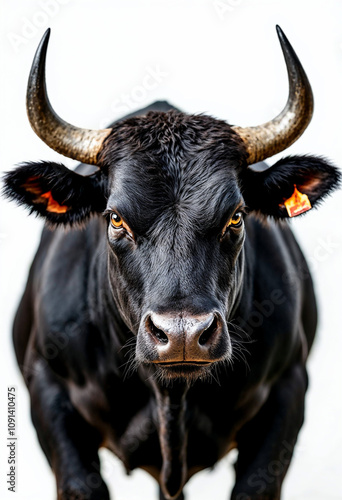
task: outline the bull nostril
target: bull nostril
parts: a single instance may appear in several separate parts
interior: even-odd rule
[[[201,346],[205,346],[210,340],[217,330],[218,326],[218,324],[217,317],[215,316],[212,322],[209,326],[209,327],[204,330],[199,339],[198,342]]]
[[[152,320],[150,316],[146,319],[145,327],[159,342],[163,344],[167,344],[168,342],[168,338],[166,334],[160,329],[156,327]]]

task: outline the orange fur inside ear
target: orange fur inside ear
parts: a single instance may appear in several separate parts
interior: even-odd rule
[[[22,186],[29,192],[37,195],[33,202],[38,203],[47,202],[46,210],[50,212],[57,213],[64,213],[68,211],[70,207],[64,205],[60,205],[53,197],[51,191],[43,193],[38,181],[38,177],[34,176],[27,179],[27,182]]]
[[[47,199],[48,203],[46,209],[47,211],[55,213],[64,213],[68,211],[69,207],[65,205],[60,205],[52,196],[51,191],[41,194],[41,198]]]

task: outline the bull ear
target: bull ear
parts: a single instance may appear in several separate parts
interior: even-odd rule
[[[241,178],[244,199],[249,209],[263,215],[280,219],[289,217],[288,206],[294,206],[291,216],[298,215],[315,206],[340,185],[341,175],[337,168],[323,158],[311,156],[294,156],[282,159],[271,167],[263,171],[254,171],[249,168],[245,170]]]
[[[82,176],[70,170],[63,165],[50,162],[42,162],[38,163],[29,163],[21,165],[14,170],[5,174],[4,179],[4,195],[29,208],[31,212],[42,216],[52,225],[62,224],[67,225],[79,224],[85,221],[92,213],[103,212],[106,206],[104,174],[100,171],[88,176]]]

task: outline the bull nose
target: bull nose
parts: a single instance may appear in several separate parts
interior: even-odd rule
[[[223,328],[223,321],[219,314],[210,312],[202,315],[191,315],[159,314],[152,312],[145,317],[145,331],[153,341],[158,352],[158,357],[157,362],[171,363],[174,362],[209,362],[214,361],[218,358],[215,352],[215,348],[221,339]]]

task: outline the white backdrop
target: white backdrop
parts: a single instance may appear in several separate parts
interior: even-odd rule
[[[35,136],[28,123],[25,108],[26,83],[33,56],[41,36],[48,26],[52,28],[47,64],[48,89],[54,108],[66,120],[76,125],[92,128],[102,127],[115,118],[158,99],[166,99],[188,112],[205,112],[240,125],[254,125],[270,119],[283,107],[287,96],[287,76],[275,29],[277,23],[282,27],[298,54],[311,81],[315,97],[314,119],[303,137],[285,153],[290,154],[312,153],[327,156],[338,165],[342,165],[341,116],[342,63],[342,2],[329,0],[103,0],[1,0],[1,149],[1,172],[13,168],[17,162],[40,159],[61,161],[71,167],[74,163],[52,151]],[[342,398],[342,336],[340,331],[341,245],[341,192],[337,192],[316,211],[291,223],[313,270],[320,308],[320,327],[309,366],[311,384],[307,400],[306,420],[284,488],[284,500],[341,500]],[[11,341],[11,322],[39,239],[42,223],[7,201],[0,199],[1,356],[0,417],[0,495],[2,499],[33,500],[55,499],[54,478],[40,449],[31,423],[28,396],[15,362]],[[137,471],[127,478],[119,462],[108,453],[101,453],[105,476],[115,500],[157,499],[156,485],[143,471]],[[189,500],[226,499],[234,480],[230,465],[234,457],[230,456],[220,463],[213,472],[203,472],[194,477],[186,488]],[[16,495],[7,491],[6,407],[7,387],[11,385],[17,385],[18,427],[18,481]]]

